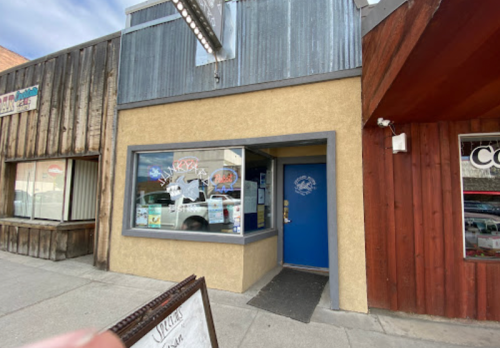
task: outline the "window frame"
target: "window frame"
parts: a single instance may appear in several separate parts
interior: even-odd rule
[[[14,166],[15,175],[12,184],[14,193],[11,199],[9,199],[8,204],[12,204],[12,211],[8,213],[10,218],[21,219],[33,223],[40,222],[63,223],[73,223],[82,222],[86,223],[97,220],[97,209],[93,218],[85,219],[72,219],[72,199],[74,187],[73,179],[74,180],[75,163],[79,160],[89,160],[98,162],[98,157],[94,156],[86,156],[84,157],[66,157],[44,158],[38,158],[22,161],[7,161]],[[64,172],[62,200],[61,218],[57,219],[53,219],[40,217],[36,217],[36,195],[35,191],[36,187],[36,180],[39,169],[39,163],[44,162],[53,162],[56,161],[64,161]],[[33,193],[30,216],[25,216],[15,215],[14,201],[15,199],[15,190],[17,175],[18,165],[24,163],[32,163],[34,166],[33,176],[34,174],[33,189]],[[96,190],[94,200],[95,202],[98,197],[98,193]],[[97,188],[99,179],[97,173]]]
[[[460,175],[461,209],[462,240],[462,252],[463,260],[477,262],[496,262],[500,261],[500,258],[492,258],[470,257],[467,256],[466,240],[465,219],[465,209],[464,190],[464,186],[462,162],[462,141],[485,138],[490,137],[496,137],[500,138],[500,132],[494,132],[492,133],[467,133],[458,135],[458,143],[459,163]]]
[[[276,182],[275,178],[276,174],[276,160],[270,155],[246,147],[245,144],[226,144],[226,142],[207,142],[207,144],[215,143],[221,146],[199,146],[199,143],[183,144],[140,145],[128,146],[127,151],[127,160],[124,201],[122,228],[122,235],[129,237],[137,237],[178,240],[213,242],[243,245],[274,236],[278,235],[278,231],[276,225],[276,208],[275,204],[276,200]],[[143,228],[134,226],[135,193],[136,187],[138,155],[142,153],[152,153],[186,151],[203,151],[232,149],[237,148],[242,149],[242,164],[241,168],[242,174],[241,207],[242,211],[241,218],[242,233],[203,232]],[[272,201],[271,205],[272,213],[271,226],[273,227],[244,233],[244,205],[245,193],[243,188],[245,180],[245,163],[247,150],[263,155],[274,160],[272,171]]]
[[[243,212],[244,198],[244,190],[243,188],[245,180],[245,163],[246,155],[245,153],[246,149],[242,146],[229,146],[231,147],[208,148],[202,148],[182,149],[170,150],[148,151],[138,151],[134,152],[133,160],[134,170],[132,174],[132,186],[133,188],[132,197],[134,197],[136,193],[138,171],[138,156],[142,154],[176,152],[189,151],[187,152],[202,151],[221,150],[238,149],[242,149],[241,179],[241,199],[240,197],[242,211],[241,218],[241,226],[244,227],[244,216]],[[207,232],[185,231],[170,229],[155,229],[136,227],[134,221],[135,216],[134,211],[136,207],[136,200],[133,198],[130,202],[130,214],[127,226],[134,230],[143,230],[163,232],[197,233],[205,235],[207,234],[218,235],[224,232]],[[227,233],[224,235],[233,236],[239,236],[244,234],[244,230],[243,227],[241,233]],[[209,199],[206,195],[205,200]]]

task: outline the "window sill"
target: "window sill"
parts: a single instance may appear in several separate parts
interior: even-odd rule
[[[32,220],[21,218],[12,217],[10,218],[0,218],[0,225],[20,227],[31,228],[37,227],[35,228],[42,230],[74,230],[76,226],[79,229],[88,229],[95,228],[95,221],[62,222],[58,221],[36,220]]]
[[[500,260],[500,258],[464,258],[465,263],[466,262],[475,263],[490,263],[499,262]]]
[[[122,236],[133,237],[150,238],[174,240],[219,243],[243,245],[252,243],[278,235],[277,229],[268,229],[260,231],[256,231],[241,235],[239,235],[220,233],[192,232],[170,231],[157,231],[146,229],[132,228],[134,229],[126,229],[122,231]]]

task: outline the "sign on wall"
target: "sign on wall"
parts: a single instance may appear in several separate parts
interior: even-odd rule
[[[175,7],[184,19],[189,27],[202,45],[210,54],[222,47],[223,18],[224,0],[172,0]]]
[[[472,150],[470,157],[470,161],[473,166],[479,169],[487,169],[493,166],[500,169],[500,149],[495,150],[490,144],[486,146],[479,146]]]
[[[38,104],[39,85],[30,87],[6,94],[0,96],[0,117],[1,117],[17,113],[20,113],[36,109]]]

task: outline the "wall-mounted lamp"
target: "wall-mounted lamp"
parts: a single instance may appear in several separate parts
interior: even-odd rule
[[[398,135],[396,135],[395,129],[392,121],[383,119],[384,118],[378,118],[377,121],[377,125],[382,128],[389,127],[391,130],[393,134],[392,141],[392,146],[393,154],[395,154],[399,152],[407,152],[407,137],[405,133],[402,133]]]
[[[217,0],[209,2],[202,0],[172,0],[172,2],[177,10],[184,19],[198,40],[207,51],[210,54],[219,50],[222,46],[220,38],[222,32],[224,0]]]

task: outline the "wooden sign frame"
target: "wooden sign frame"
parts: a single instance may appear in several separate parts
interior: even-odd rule
[[[216,336],[214,324],[209,302],[207,289],[204,277],[197,279],[194,274],[187,278],[119,322],[109,330],[118,335],[127,348],[133,347],[135,344],[149,333],[156,329],[159,334],[162,331],[157,328],[161,324],[165,325],[164,321],[197,292],[201,290],[201,294],[203,305],[203,309],[207,326],[210,343],[212,348],[218,348],[218,344]],[[168,346],[162,342],[158,342],[158,347]]]

